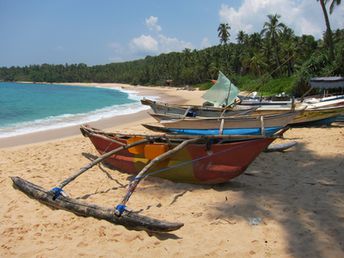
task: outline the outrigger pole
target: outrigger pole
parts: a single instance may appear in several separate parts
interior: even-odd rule
[[[118,152],[132,147],[146,143],[150,141],[149,139],[142,139],[144,140],[137,141],[133,143],[129,144],[123,145],[113,150],[102,155],[90,163],[83,167],[75,174],[66,179],[62,182],[60,183],[58,187],[54,188],[53,189],[52,191],[56,194],[57,194],[56,198],[60,194],[57,192],[61,192],[63,188],[64,187],[71,182],[88,170],[99,163],[113,155]]]

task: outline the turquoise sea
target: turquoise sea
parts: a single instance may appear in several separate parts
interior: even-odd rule
[[[95,121],[103,118],[132,113],[145,109],[139,102],[140,97],[131,92],[121,90],[95,87],[70,86],[51,84],[36,84],[24,83],[0,82],[0,138],[33,132]]]

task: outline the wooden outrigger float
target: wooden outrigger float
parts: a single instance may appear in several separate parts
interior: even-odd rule
[[[69,197],[60,195],[59,197],[55,198],[55,193],[50,190],[46,190],[19,177],[11,177],[12,180],[15,187],[30,197],[35,199],[42,203],[54,208],[66,210],[78,215],[88,217],[92,217],[106,220],[112,223],[122,225],[130,229],[141,230],[152,232],[167,232],[179,229],[183,226],[183,223],[175,223],[149,218],[149,217],[140,215],[136,213],[125,210],[123,212],[120,216],[115,215],[115,208],[107,208],[92,204],[85,203]]]

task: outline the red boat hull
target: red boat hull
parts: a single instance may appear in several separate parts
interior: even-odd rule
[[[190,144],[167,159],[160,162],[149,170],[147,174],[179,182],[209,184],[213,184],[226,182],[242,174],[249,165],[275,138],[264,138],[262,139],[256,139],[233,142],[210,144]],[[139,173],[146,164],[156,155],[161,154],[175,146],[167,143],[149,143],[136,148],[121,151],[105,160],[104,163],[119,171],[135,175]],[[88,136],[100,154],[110,151],[119,147],[119,144],[96,134],[92,134]],[[117,141],[127,144],[129,138],[112,137]]]

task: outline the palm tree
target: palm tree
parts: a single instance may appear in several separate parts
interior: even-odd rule
[[[261,41],[262,43],[261,35],[259,33],[255,32],[256,33],[250,34],[248,39],[248,43],[250,47],[250,49],[257,50],[261,48]]]
[[[277,67],[279,67],[280,63],[278,54],[279,50],[278,38],[281,33],[282,33],[283,29],[286,26],[282,23],[278,21],[281,16],[277,14],[273,15],[269,14],[271,15],[268,15],[269,21],[264,23],[263,29],[261,32],[262,35],[265,35],[266,40],[267,39],[274,50],[274,53]]]
[[[255,53],[249,60],[249,67],[252,72],[256,75],[257,75],[261,76],[266,69],[267,68],[267,64],[265,62],[264,57],[262,53]]]
[[[341,0],[332,0],[330,6],[330,13],[331,15],[333,11],[335,7],[335,6],[339,6],[341,4]]]
[[[219,70],[218,65],[217,63],[213,62],[211,63],[210,64],[208,70],[209,74],[211,75],[211,79],[214,79],[216,75],[217,75]]]
[[[329,48],[329,58],[331,62],[334,58],[334,52],[333,37],[329,19],[326,7],[326,5],[328,2],[328,0],[316,0],[319,1],[322,9],[325,21],[326,27],[325,41]],[[331,15],[335,7],[336,6],[340,5],[341,1],[342,0],[332,0],[330,6],[330,13]]]
[[[242,45],[244,42],[247,36],[244,31],[240,30],[237,35],[237,38],[236,38],[239,45]]]
[[[294,71],[293,66],[294,66],[296,51],[297,46],[295,37],[294,32],[290,27],[285,26],[282,32],[280,37],[282,42],[282,57],[283,65],[286,64],[287,66],[287,72],[288,76],[291,76]]]
[[[218,32],[218,36],[220,39],[220,44],[223,43],[223,44],[227,44],[228,40],[229,42],[230,35],[229,30],[232,28],[227,24],[229,23],[221,23],[218,28],[217,30]]]

